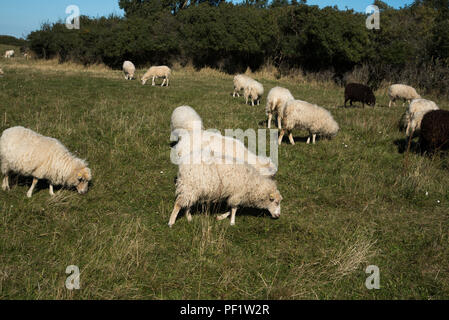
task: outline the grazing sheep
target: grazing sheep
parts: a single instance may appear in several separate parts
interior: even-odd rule
[[[169,79],[171,74],[171,70],[169,67],[165,66],[153,66],[145,73],[141,80],[142,80],[142,85],[145,85],[148,80],[148,79],[152,78],[152,86],[155,86],[155,79],[158,78],[164,78],[164,80],[162,83],[161,87],[163,87],[165,83],[168,88],[169,84]]]
[[[247,164],[237,164],[230,158],[230,164],[224,164],[227,160],[221,156],[217,157],[213,156],[206,159],[201,164],[193,164],[188,161],[180,164],[178,172],[178,177],[176,185],[176,199],[173,211],[169,221],[170,228],[175,224],[177,216],[181,209],[186,209],[186,216],[188,221],[193,220],[189,210],[193,205],[199,202],[208,203],[225,200],[232,211],[217,217],[217,220],[223,220],[231,215],[231,225],[235,225],[235,218],[238,207],[250,207],[268,210],[273,218],[279,218],[281,214],[281,205],[282,197],[276,185],[276,182],[270,178],[261,176],[253,167]]]
[[[7,52],[6,50],[4,57],[6,58],[10,58],[14,57],[15,53],[15,51],[13,50],[8,50]]]
[[[135,71],[136,69],[133,63],[129,61],[125,61],[123,65],[123,70],[125,77],[126,80],[133,80],[134,78]]]
[[[345,86],[345,101],[344,105],[346,108],[347,101],[350,101],[350,105],[351,107],[353,102],[362,102],[364,108],[366,103],[367,104],[374,107],[376,103],[376,99],[373,92],[371,88],[362,84],[352,83]]]
[[[171,130],[172,132],[176,130],[183,129],[189,131],[193,131],[195,128],[204,129],[201,117],[198,114],[192,107],[188,106],[182,106],[175,109],[172,114],[171,119]]]
[[[420,145],[422,151],[431,154],[435,152],[449,149],[449,111],[445,110],[434,110],[425,114],[423,118],[421,123],[420,138]]]
[[[421,122],[425,114],[430,111],[439,109],[439,107],[432,101],[424,99],[414,99],[410,104],[406,112],[406,116],[405,116],[407,123],[406,133],[407,137],[412,137],[418,134],[421,126]]]
[[[309,132],[309,137],[307,143],[309,145],[312,136],[314,145],[316,142],[316,136],[318,135],[332,138],[332,137],[336,136],[339,130],[339,126],[332,116],[330,112],[323,108],[300,100],[292,100],[286,103],[282,120],[282,130],[279,139],[279,146],[282,142],[282,139],[286,132],[289,132],[289,140],[293,146],[295,143],[293,137],[292,131],[295,127]]]
[[[26,176],[33,176],[33,184],[26,195],[30,198],[39,179],[45,179],[49,181],[50,185],[50,195],[54,196],[53,185],[62,185],[76,187],[78,192],[82,194],[86,193],[88,189],[88,184],[91,179],[91,172],[84,160],[79,159],[74,156],[57,140],[53,138],[43,136],[29,129],[21,127],[13,127],[5,130],[0,138],[0,148],[1,170],[4,176],[2,187],[4,191],[9,190],[9,174],[14,172]]]
[[[240,91],[244,89],[247,83],[253,79],[245,75],[241,74],[235,76],[233,81],[234,85],[234,88],[233,97],[236,97],[236,94],[239,98],[240,96]]]
[[[405,101],[411,102],[411,100],[416,99],[420,99],[421,97],[416,91],[413,87],[401,84],[394,84],[389,87],[388,94],[390,99],[389,106],[390,108],[393,101],[394,105],[396,105],[396,100],[399,99],[403,99],[405,104]]]
[[[200,130],[190,132],[185,131],[183,132],[178,131],[176,133],[179,138],[179,141],[173,150],[172,160],[175,164],[179,164],[182,159],[193,153],[202,151],[205,154],[209,154],[215,156],[225,156],[228,158],[232,158],[241,163],[246,163],[252,166],[263,176],[267,176],[271,177],[275,175],[278,169],[277,167],[269,157],[258,156],[246,148],[244,144],[239,140],[234,138],[221,135],[220,133]],[[189,159],[194,163],[197,163],[201,160]]]
[[[251,79],[251,80],[247,82],[244,88],[244,96],[246,100],[247,105],[250,98],[252,106],[255,106],[255,102],[259,105],[260,105],[260,101],[263,95],[264,91],[263,85],[259,82]]]
[[[278,126],[279,130],[281,130],[281,122],[283,114],[283,110],[286,102],[290,101],[295,99],[289,90],[281,87],[274,87],[269,93],[267,98],[266,113],[268,117],[268,128],[271,129],[271,122],[274,114],[277,118]]]

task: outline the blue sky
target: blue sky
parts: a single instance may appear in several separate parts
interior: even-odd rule
[[[81,14],[91,16],[106,16],[112,13],[122,15],[123,11],[118,7],[118,0],[19,0],[0,0],[0,34],[11,35],[18,37],[26,37],[30,32],[39,28],[42,23],[47,22],[54,22],[60,19],[65,20],[66,16],[65,11],[66,7],[70,5],[76,5],[80,8]],[[343,10],[347,7],[352,8],[358,11],[364,11],[367,6],[373,3],[373,0],[308,0],[307,3],[312,5],[327,6],[337,6]],[[414,0],[385,0],[385,2],[394,7],[402,7],[406,5],[411,4]]]

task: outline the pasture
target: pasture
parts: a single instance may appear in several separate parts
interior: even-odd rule
[[[378,105],[374,108],[343,108],[343,89],[329,83],[310,83],[255,74],[266,90],[260,107],[244,105],[244,98],[232,98],[232,76],[211,70],[174,69],[170,88],[144,86],[138,81],[125,81],[121,71],[98,67],[85,68],[70,64],[59,65],[52,61],[26,61],[20,56],[12,60],[0,59],[5,76],[0,78],[0,130],[19,125],[58,139],[76,155],[88,160],[93,174],[93,183],[88,193],[82,197],[72,190],[58,189],[55,197],[49,197],[47,183],[41,182],[30,200],[25,196],[31,180],[22,178],[12,179],[12,191],[0,193],[0,299],[440,299],[449,297],[449,164],[447,158],[428,158],[413,152],[400,153],[405,133],[398,131],[398,122],[405,109],[401,103],[389,110],[386,89],[377,91]],[[342,129],[334,140],[321,140],[314,146],[304,144],[305,132],[296,131],[297,143],[294,147],[284,142],[279,151],[278,187],[283,196],[281,220],[273,220],[266,214],[253,210],[238,211],[236,227],[231,227],[228,220],[215,222],[216,208],[202,207],[190,223],[181,215],[172,230],[167,225],[174,202],[176,167],[170,161],[170,115],[177,106],[190,105],[202,116],[206,128],[227,129],[266,128],[265,104],[268,90],[277,85],[288,88],[296,98],[318,104],[330,110]],[[70,291],[65,288],[66,268],[69,264],[79,266],[81,273],[81,290]],[[370,264],[380,267],[380,290],[369,290],[365,287],[366,269]],[[436,101],[442,109],[449,109],[449,102],[423,95]],[[141,77],[146,70],[138,70],[137,75]]]

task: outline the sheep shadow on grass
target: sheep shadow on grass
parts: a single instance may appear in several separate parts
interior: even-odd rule
[[[421,149],[418,142],[411,140],[410,143],[410,148],[409,145],[409,139],[405,138],[401,138],[403,139],[396,139],[394,142],[398,149],[398,153],[402,154],[408,151],[407,150],[414,153],[421,154]]]

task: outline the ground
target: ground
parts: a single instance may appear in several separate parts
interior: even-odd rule
[[[72,64],[59,65],[54,61],[26,61],[20,56],[13,60],[0,59],[5,76],[0,78],[0,131],[18,124],[58,139],[78,156],[87,159],[93,172],[93,183],[88,194],[81,196],[72,190],[58,189],[56,197],[49,197],[47,183],[41,182],[32,199],[25,198],[30,179],[12,178],[12,191],[0,193],[0,299],[440,299],[449,297],[449,190],[448,158],[428,158],[414,152],[403,152],[404,133],[398,130],[398,122],[405,109],[401,105],[389,109],[385,88],[376,92],[379,103],[375,108],[343,108],[343,88],[330,84],[281,79],[259,74],[253,75],[264,84],[266,92],[261,107],[244,105],[244,98],[232,98],[232,76],[209,70],[196,71],[188,68],[174,70],[170,88],[144,86],[138,81],[125,81],[122,72],[99,66],[85,68]],[[266,127],[264,105],[268,90],[277,85],[287,87],[296,98],[316,103],[330,110],[342,129],[334,140],[321,140],[314,146],[304,144],[305,132],[294,132],[299,142],[293,147],[286,142],[280,147],[277,183],[283,196],[281,220],[274,220],[262,212],[244,209],[237,216],[237,226],[231,227],[228,221],[215,221],[214,216],[221,211],[214,207],[201,207],[190,224],[182,215],[171,230],[167,225],[174,202],[176,167],[170,161],[170,115],[177,106],[186,105],[194,107],[203,118],[206,128],[228,128],[257,129]],[[70,291],[65,288],[66,268],[71,265],[80,267],[80,290]],[[380,271],[380,290],[368,290],[365,285],[368,265],[377,265]],[[448,101],[427,95],[443,108],[448,109]],[[145,70],[138,70],[138,77],[142,76]]]

